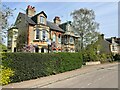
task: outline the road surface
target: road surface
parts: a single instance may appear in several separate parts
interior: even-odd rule
[[[113,66],[105,67],[104,69],[104,67],[94,70],[91,72],[84,74],[80,75],[67,79],[53,83],[42,87],[36,87],[39,88],[118,88],[118,65],[111,65]]]

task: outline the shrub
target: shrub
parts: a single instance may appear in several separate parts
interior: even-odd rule
[[[11,82],[10,77],[13,76],[13,71],[9,68],[5,67],[2,65],[0,65],[1,71],[0,75],[1,79],[0,85],[5,85]]]
[[[2,53],[4,54],[2,55],[6,57],[3,57],[3,61],[4,62],[6,63],[7,61],[7,66],[11,68],[13,71],[14,69],[14,76],[11,77],[12,82],[17,82],[27,80],[33,79],[41,77],[55,74],[67,71],[76,69],[81,67],[82,65],[82,57],[80,53],[51,53],[47,54],[37,53]]]
[[[120,61],[120,54],[117,54],[114,56],[113,57],[115,61]]]

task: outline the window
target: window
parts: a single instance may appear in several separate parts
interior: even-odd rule
[[[58,42],[61,43],[61,35],[59,34],[58,38]]]
[[[66,35],[64,38],[64,43],[67,44],[68,44],[68,37]]]
[[[40,16],[40,23],[45,24],[45,18],[42,16]]]
[[[53,38],[53,42],[57,41],[56,40],[56,35],[54,33]]]
[[[44,41],[46,37],[46,33],[44,29],[43,32],[42,37]]]
[[[74,41],[73,37],[70,37],[70,43],[72,43],[73,45]]]
[[[114,52],[115,50],[115,48],[113,44],[112,49]]]
[[[39,39],[39,34],[40,32],[38,28],[36,31],[36,38],[34,39]]]

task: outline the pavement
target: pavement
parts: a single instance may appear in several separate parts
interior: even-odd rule
[[[117,80],[119,79],[115,77],[119,77],[118,76],[114,76],[114,73],[116,73],[118,75],[116,72],[114,72],[114,71],[114,67],[117,72],[118,70],[117,71],[118,63],[116,62],[113,63],[107,63],[98,65],[84,66],[82,68],[71,71],[65,72],[66,73],[61,73],[56,75],[46,76],[48,77],[43,77],[36,79],[20,82],[16,83],[12,83],[4,86],[1,88],[60,88],[62,87],[67,88],[71,86],[71,87],[76,88],[87,88],[85,87],[91,88],[89,87],[93,88],[93,87],[89,85],[93,84],[88,82],[90,81],[94,79],[91,79],[90,78],[96,77],[101,80],[107,80],[104,78],[102,79],[98,77],[99,73],[100,75],[104,75],[100,73],[105,73],[107,77],[110,76],[111,76],[112,79],[109,80],[113,80],[115,81],[116,86],[112,86],[112,85],[110,82],[111,87],[116,88],[118,87],[118,82],[116,82],[115,80]],[[112,72],[112,77],[111,74],[107,75],[108,71],[108,69],[111,70],[109,69],[113,70],[113,71],[109,71]],[[98,87],[96,88],[100,88],[99,83],[95,83],[95,78],[94,81],[94,82]],[[84,83],[76,85],[77,83],[84,82],[86,80],[87,80],[89,81]],[[105,69],[106,67],[107,69],[106,71],[102,71],[101,70]],[[97,71],[101,71],[97,74],[95,74]],[[109,83],[107,82],[103,82],[105,83],[100,83],[102,84]],[[78,82],[77,79],[81,80]],[[94,75],[91,74],[91,72],[94,74]],[[106,86],[104,87],[108,87],[110,86]],[[72,82],[72,84],[69,83]],[[111,69],[112,67],[113,69]],[[88,86],[85,86],[86,85]]]

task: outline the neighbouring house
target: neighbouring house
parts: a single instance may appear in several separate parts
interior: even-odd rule
[[[13,27],[9,29],[8,32],[8,49],[12,51],[12,52],[16,52],[17,51],[16,47],[17,43],[16,43],[18,35],[18,28],[14,27]]]
[[[69,21],[67,22],[60,25],[60,26],[65,32],[63,36],[62,35],[62,40],[63,52],[75,52],[76,50],[76,45],[75,45],[78,40],[79,36],[77,32],[76,33],[71,24],[71,21]]]
[[[104,54],[102,53],[107,54],[111,54],[110,46],[110,42],[109,42],[104,38],[104,34],[100,34],[102,35],[98,35],[98,39],[94,44],[94,48],[97,54]]]
[[[65,31],[61,28],[59,26],[61,23],[60,17],[56,16],[53,20],[53,22],[47,21],[47,24],[50,28],[50,37],[52,41],[51,47],[51,51],[54,52],[61,52],[63,48],[62,47],[62,42],[61,44],[62,37]]]
[[[113,37],[105,39],[110,43],[110,49],[113,55],[118,54],[120,54],[120,38]]]

